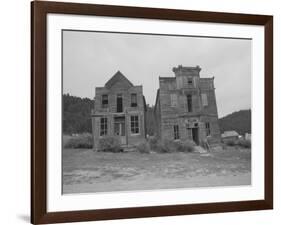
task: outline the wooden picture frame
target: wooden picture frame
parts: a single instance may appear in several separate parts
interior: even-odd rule
[[[120,219],[127,218],[150,217],[182,215],[206,213],[214,213],[240,211],[273,209],[273,17],[265,15],[255,15],[211,12],[178,10],[170,9],[146,8],[85,4],[53,2],[36,1],[31,3],[31,223],[36,224],[67,222]],[[77,15],[121,17],[181,21],[208,22],[212,23],[239,24],[259,25],[264,27],[265,49],[264,54],[265,105],[264,109],[265,117],[265,143],[264,150],[265,158],[264,163],[265,167],[264,200],[258,200],[196,204],[173,205],[141,207],[123,208],[104,209],[73,211],[55,212],[47,212],[47,128],[47,97],[46,93],[47,87],[47,28],[47,13],[71,14]]]

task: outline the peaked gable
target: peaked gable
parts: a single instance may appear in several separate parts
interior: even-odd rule
[[[135,86],[119,71],[118,71],[111,77],[113,78],[111,78],[106,82],[105,87],[109,89],[113,87],[114,85],[118,83],[122,84],[122,86],[129,88]]]

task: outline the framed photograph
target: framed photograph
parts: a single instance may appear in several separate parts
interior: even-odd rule
[[[31,222],[35,224],[179,215],[272,209],[273,205],[273,16],[164,9],[36,1],[31,3],[31,100],[32,104],[31,141]]]

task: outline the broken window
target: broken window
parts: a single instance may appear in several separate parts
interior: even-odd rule
[[[102,94],[102,108],[104,108],[108,107],[108,95],[104,94],[103,96]]]
[[[107,123],[107,118],[106,117],[102,117],[101,119],[100,117],[100,136],[104,136],[107,135],[108,128]]]
[[[188,112],[192,112],[192,95],[187,95],[187,110]]]
[[[131,116],[131,133],[134,134],[138,134],[139,132],[139,118],[136,114],[136,116]]]
[[[211,134],[210,128],[210,124],[211,123],[207,122],[205,123],[206,135],[206,136],[210,136]]]
[[[138,94],[135,93],[131,94],[131,107],[137,107],[137,95]]]
[[[202,103],[203,106],[208,106],[208,98],[206,93],[202,93],[201,95]]]
[[[180,138],[179,135],[179,126],[178,125],[174,125],[174,139],[177,140]]]
[[[171,106],[173,107],[177,107],[178,103],[177,105],[178,98],[177,100],[177,94],[171,94]]]

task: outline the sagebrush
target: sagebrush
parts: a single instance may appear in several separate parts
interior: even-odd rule
[[[92,142],[93,144],[93,139],[91,134],[85,133],[84,134],[76,135],[78,136],[73,136],[69,137],[67,141],[65,141],[64,146],[66,148],[76,148],[74,149],[81,148],[85,148],[89,149],[93,147]]]
[[[107,137],[102,137],[99,141],[99,151],[108,152],[121,152],[124,150],[121,147],[121,143],[119,139],[119,138],[112,136],[105,136]]]

